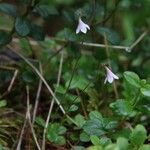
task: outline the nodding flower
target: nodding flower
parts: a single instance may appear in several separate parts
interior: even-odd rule
[[[88,29],[89,31],[90,29],[89,25],[85,24],[81,19],[79,16],[78,25],[76,30],[76,34],[80,33],[78,32],[84,32],[82,33],[86,34]]]
[[[104,83],[105,85],[107,81],[110,83],[112,83],[115,79],[119,79],[119,77],[112,72],[107,66],[105,66],[106,72],[107,73],[106,76]]]

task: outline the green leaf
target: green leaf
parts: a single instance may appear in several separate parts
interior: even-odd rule
[[[147,84],[146,86],[140,89],[142,94],[145,96],[150,97],[150,85]]]
[[[111,139],[106,137],[102,137],[101,139],[100,137],[100,144],[103,146],[105,146],[112,143]]]
[[[91,146],[86,149],[87,150],[104,150],[100,145],[98,146]]]
[[[5,100],[0,100],[0,108],[3,107],[5,107],[7,105],[7,101]]]
[[[17,7],[11,4],[5,3],[0,3],[0,11],[5,13],[11,16],[16,17],[18,13],[17,12]]]
[[[123,137],[119,137],[117,140],[117,145],[119,149],[120,150],[128,150],[129,148],[129,144],[127,139]]]
[[[78,110],[78,106],[77,106],[73,104],[74,105],[71,105],[68,111],[70,112],[74,112],[74,111]]]
[[[110,108],[112,108],[115,113],[122,116],[131,116],[133,113],[133,109],[131,105],[130,105],[128,101],[124,100],[117,100],[117,101],[110,104]]]
[[[74,147],[70,150],[85,150],[87,149],[82,146],[72,146]]]
[[[106,146],[104,150],[118,150],[118,148],[116,144],[108,144],[110,145]]]
[[[87,133],[83,132],[80,134],[80,140],[83,142],[89,142],[90,141],[90,137]]]
[[[35,25],[37,24],[32,24],[31,22],[31,26],[29,36],[33,38],[34,40],[39,41],[43,41],[45,38],[45,32],[44,32],[42,27]]]
[[[86,133],[90,135],[95,135],[99,136],[105,134],[106,132],[103,127],[103,120],[95,119],[91,119],[93,120],[89,120],[84,124],[83,128]]]
[[[85,124],[85,120],[83,116],[79,114],[78,113],[75,117],[75,121],[80,129],[81,128],[83,128],[81,127]]]
[[[104,118],[103,121],[104,126],[105,130],[110,130],[116,128],[118,124],[118,122],[114,120],[108,118]]]
[[[56,86],[56,83],[54,86],[57,93],[64,94],[65,94],[66,90],[62,85]]]
[[[58,134],[60,135],[65,134],[67,130],[66,127],[62,126],[60,126],[58,130]]]
[[[43,127],[45,126],[45,120],[41,117],[36,117],[35,122],[39,125]]]
[[[10,34],[2,30],[0,30],[0,45],[5,45],[9,43],[10,41],[11,43],[12,38]]]
[[[93,145],[100,145],[100,139],[95,135],[91,135],[90,138]]]
[[[51,123],[48,127],[47,136],[48,140],[51,140],[49,141],[56,143],[54,144],[64,145],[66,142],[65,138],[61,135],[64,134],[66,132],[66,128],[65,127],[60,125],[61,124],[55,123],[52,124]]]
[[[102,119],[103,118],[100,112],[96,111],[91,111],[89,114],[90,119],[97,119],[95,118],[99,119]]]
[[[21,17],[17,17],[15,23],[15,29],[17,33],[21,36],[25,36],[29,34],[30,30],[30,26],[29,21],[25,18]]]
[[[67,81],[65,85],[65,87],[68,87],[69,83],[70,84],[69,89],[72,89],[77,88],[82,90],[89,84],[88,80],[87,80],[84,78],[80,76],[74,76],[71,82],[71,84],[69,79],[68,81]]]
[[[58,32],[56,36],[60,38],[65,39],[69,41],[76,41],[78,38],[76,34],[75,35],[75,31],[74,33],[71,29],[65,28],[64,29]]]
[[[141,87],[140,84],[140,80],[139,76],[135,73],[133,72],[128,71],[124,72],[124,77],[128,83],[135,87],[140,88]]]
[[[130,138],[131,144],[137,147],[141,146],[147,138],[147,132],[144,126],[142,125],[137,125],[135,128],[135,130],[134,128],[130,136]]]
[[[149,144],[145,144],[141,146],[140,147],[138,150],[150,150],[150,145]]]
[[[4,150],[1,144],[0,146],[0,150]]]
[[[106,33],[107,40],[113,44],[119,44],[120,42],[120,38],[117,32],[116,32],[111,29],[110,29],[103,27],[98,27],[97,30],[97,32],[104,36]]]
[[[58,14],[58,13],[57,9],[53,6],[47,5],[36,5],[33,11],[38,13],[39,14],[43,17],[46,18],[50,16],[50,15],[54,15]]]

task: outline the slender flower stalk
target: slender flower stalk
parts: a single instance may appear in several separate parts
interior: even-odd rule
[[[107,66],[105,66],[106,72],[107,73],[104,83],[105,85],[107,81],[110,83],[112,83],[115,79],[119,79],[119,77],[112,72]]]
[[[86,34],[88,29],[89,31],[90,29],[89,25],[85,24],[81,19],[79,16],[78,25],[76,30],[76,34],[80,33],[78,32],[84,32],[82,33]]]

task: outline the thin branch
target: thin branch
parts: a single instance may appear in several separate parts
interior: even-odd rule
[[[37,139],[33,126],[31,120],[30,109],[30,105],[29,92],[29,88],[30,87],[26,86],[27,98],[27,117],[31,130],[34,140],[38,149],[39,150],[41,150],[40,146]]]
[[[42,81],[43,80],[39,79],[39,83],[37,92],[35,102],[35,104],[33,112],[32,123],[34,124],[35,119],[37,111],[38,108],[40,95],[42,86]],[[39,63],[39,69],[42,76],[43,73],[42,66],[40,62]]]
[[[17,150],[21,150],[21,146],[24,132],[25,128],[27,124],[27,113],[26,111],[26,115],[24,123],[22,128],[18,142],[16,149]]]
[[[35,72],[38,76],[43,82],[44,86],[45,85],[49,92],[52,96],[57,104],[64,115],[66,115],[66,116],[71,122],[77,126],[77,123],[68,115],[67,114],[63,107],[60,103],[56,96],[55,95],[51,88],[48,84],[45,79],[41,74],[39,71],[29,60],[19,53],[15,51],[13,51],[13,48],[9,45],[8,44],[8,48],[10,48],[10,50],[14,52],[16,55],[20,56],[20,58],[22,58]]]
[[[141,33],[143,34],[139,36],[141,37],[138,37],[136,41],[130,46],[113,45],[107,45],[108,48],[116,49],[120,50],[124,50],[128,52],[132,51],[130,50],[132,49],[147,35],[148,31],[143,32],[145,33]],[[77,44],[90,47],[95,47],[106,48],[106,45],[104,44],[95,43],[81,42],[75,42],[73,43]],[[69,41],[65,40],[66,39],[61,39],[53,37],[50,37],[51,39],[57,41],[57,42],[68,43]],[[20,41],[16,38],[13,38],[13,41],[18,43]],[[37,45],[37,42],[33,41],[29,42],[34,45]],[[71,40],[70,43],[71,42],[72,42]]]
[[[129,51],[131,51],[143,38],[147,35],[148,31],[144,31],[146,32],[143,32],[135,42],[129,47]]]
[[[54,97],[51,102],[49,110],[46,121],[43,133],[42,148],[42,150],[45,150],[45,145],[46,135],[47,129],[50,119],[52,111],[54,104],[55,100],[54,102]],[[59,86],[60,82],[61,75],[62,71],[63,60],[63,56],[64,54],[62,50],[60,61],[58,74],[56,88]],[[56,94],[56,90],[55,88],[55,92]]]
[[[15,51],[13,51],[11,46],[8,46],[10,49],[11,50],[17,55],[21,57],[35,72],[43,82],[44,84],[47,88],[50,93],[55,100],[57,104],[61,110],[64,115],[66,115],[66,113],[63,107],[60,103],[56,96],[55,95],[51,88],[48,84],[45,79],[36,67],[26,58],[22,55]]]

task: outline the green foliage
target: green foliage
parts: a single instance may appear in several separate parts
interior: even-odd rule
[[[40,28],[42,27],[35,25],[37,24],[31,24],[30,29],[30,31],[29,36],[38,41],[41,41],[45,39],[45,33],[43,29],[44,28]]]
[[[119,44],[120,42],[120,38],[117,32],[114,31],[108,28],[100,27],[98,27],[97,30],[97,32],[103,36],[104,38],[105,34],[109,42],[111,42],[113,44]]]
[[[126,71],[124,74],[124,76],[127,82],[133,86],[137,88],[141,87],[140,86],[140,80],[138,76],[138,75],[133,72]]]
[[[15,17],[18,15],[17,11],[17,7],[14,5],[7,3],[0,3],[0,11],[9,15]]]
[[[133,116],[134,115],[133,112],[133,107],[132,106],[128,101],[124,100],[117,100],[117,101],[110,104],[110,106],[115,113],[121,116]]]
[[[138,147],[144,144],[144,140],[145,141],[147,137],[147,133],[145,128],[143,128],[145,127],[141,125],[137,125],[135,128],[135,130],[134,128],[130,136],[131,144],[135,146],[136,147]]]
[[[58,13],[57,9],[53,6],[43,5],[36,5],[33,11],[40,14],[42,17],[46,18],[50,16],[50,15],[54,15],[58,14]]]
[[[17,33],[21,36],[27,36],[29,34],[30,30],[30,26],[29,21],[24,18],[20,17],[17,17],[15,23],[15,28]]]
[[[55,143],[60,145],[64,145],[66,142],[65,138],[63,137],[65,136],[61,136],[66,132],[66,128],[63,126],[58,125],[60,124],[55,123],[54,124],[50,124],[48,128],[47,135],[48,140]]]
[[[21,134],[23,134],[21,149],[37,149],[36,144],[32,135],[33,131],[30,127],[28,118],[26,118],[26,109],[27,96],[29,96],[30,105],[31,121],[38,143],[42,148],[43,134],[49,109],[52,110],[46,133],[45,149],[55,149],[90,150],[150,150],[150,130],[149,132],[150,118],[150,105],[149,101],[150,95],[150,80],[149,76],[150,72],[149,65],[150,67],[150,37],[148,33],[150,24],[149,13],[150,0],[127,0],[91,1],[87,0],[83,1],[77,0],[26,0],[8,1],[5,3],[1,0],[0,5],[0,150],[3,149],[9,150],[17,146]],[[118,74],[119,80],[115,81],[111,84],[104,84],[105,77],[107,76],[104,66],[105,64]],[[91,27],[86,34],[76,34],[79,17]],[[39,71],[45,80],[41,83],[39,76]],[[36,120],[32,122],[33,112],[36,112]],[[16,52],[27,58],[25,63],[20,56]],[[28,60],[33,66],[31,67],[26,64]],[[17,69],[19,73],[16,77],[14,71]],[[45,84],[50,86],[47,91]],[[25,90],[28,85],[29,93]],[[65,114],[60,111],[64,108]],[[105,37],[109,44],[106,45]],[[38,108],[34,107],[38,102]],[[48,92],[52,90],[55,93]],[[8,47],[11,47],[11,51]]]
[[[0,108],[3,107],[5,107],[7,105],[7,101],[5,100],[0,100]]]
[[[11,40],[12,38],[10,34],[4,31],[0,30],[0,45],[4,45],[8,44]]]
[[[150,97],[150,84],[145,85],[142,89],[141,87],[141,93],[145,96]]]

